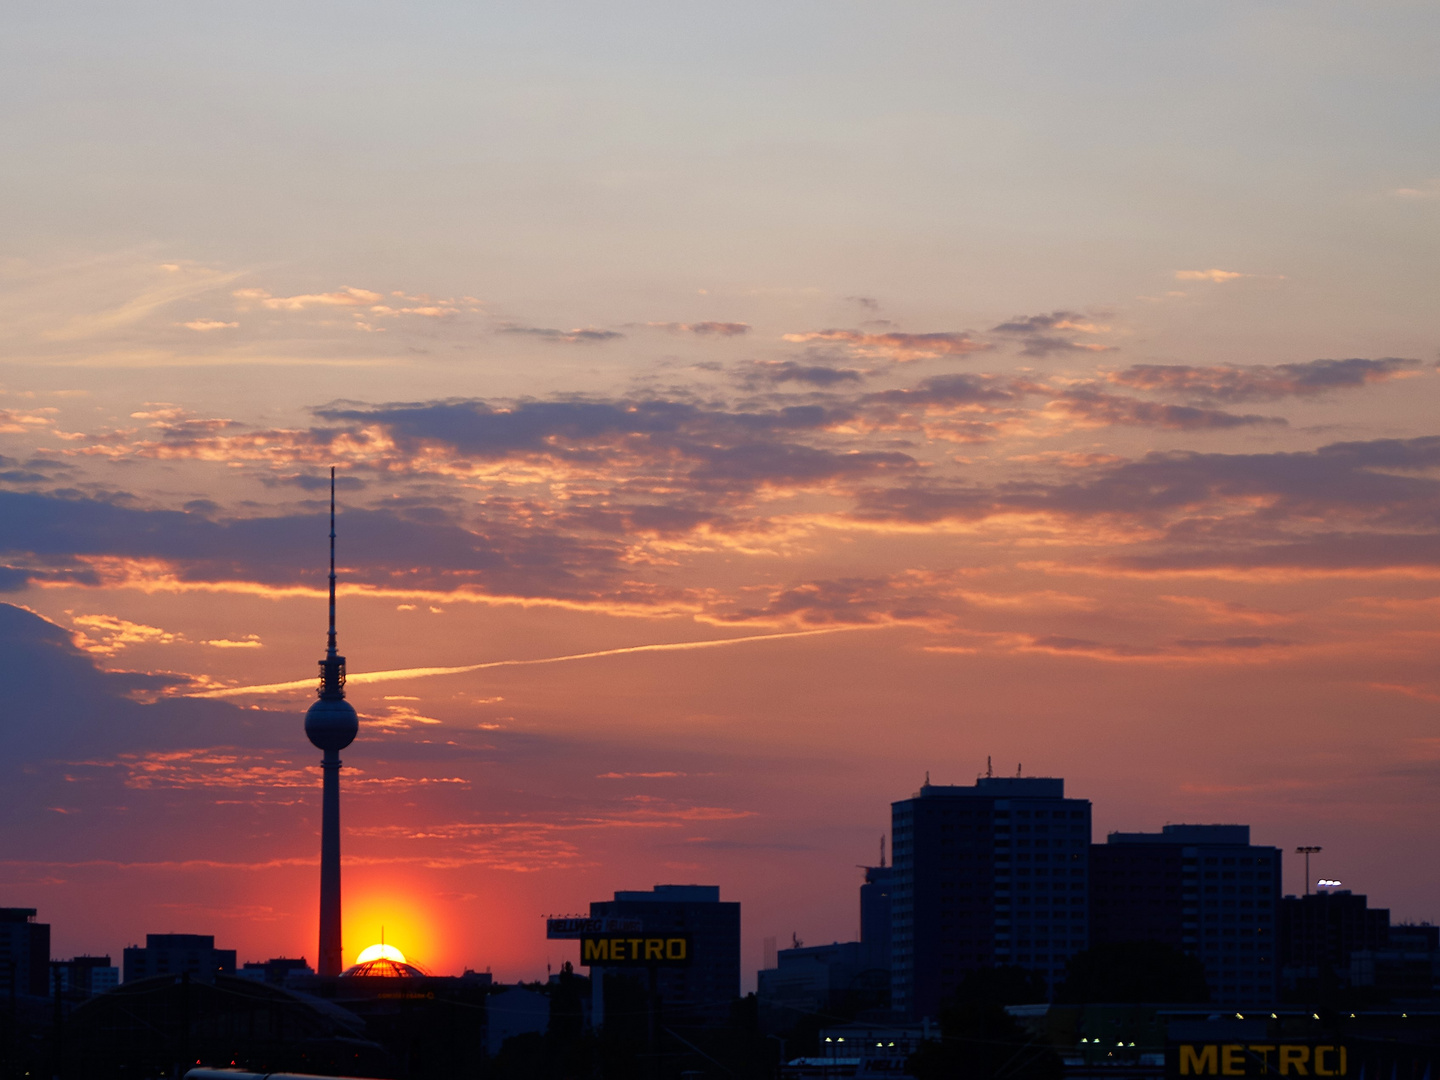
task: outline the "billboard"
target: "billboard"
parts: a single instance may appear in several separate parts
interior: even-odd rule
[[[629,933],[586,935],[581,937],[581,965],[625,968],[668,967],[683,967],[690,965],[692,953],[690,935]]]
[[[565,940],[578,939],[583,936],[615,932],[638,931],[643,929],[643,923],[639,918],[595,917],[567,917],[565,918],[547,918],[547,939],[556,940]]]

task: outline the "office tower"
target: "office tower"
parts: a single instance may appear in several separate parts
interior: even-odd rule
[[[0,986],[7,995],[11,993],[45,996],[51,992],[49,972],[50,944],[50,925],[36,922],[37,909],[21,908],[0,908]]]
[[[651,891],[615,891],[614,900],[590,903],[591,918],[638,919],[645,933],[672,932],[690,935],[692,961],[687,967],[662,968],[657,971],[657,988],[666,1010],[690,1013],[716,1019],[724,1018],[740,991],[740,903],[719,901],[719,886],[681,885],[658,885]],[[592,974],[602,969],[592,967]]]
[[[342,763],[337,753],[352,743],[358,731],[358,719],[355,709],[345,700],[346,660],[337,651],[336,622],[335,521],[335,469],[331,468],[330,516],[329,625],[326,657],[319,662],[320,680],[318,699],[310,706],[305,719],[305,732],[312,744],[323,750],[322,821],[318,974],[331,978],[340,975],[343,968],[339,803],[339,773]]]
[[[76,956],[70,960],[57,963],[56,969],[59,976],[62,992],[90,997],[113,989],[119,984],[119,969],[111,965],[110,956],[87,956]]]
[[[1389,909],[1369,909],[1366,895],[1344,890],[1322,890],[1302,897],[1286,896],[1279,903],[1279,947],[1282,979],[1286,988],[1316,990],[1348,984],[1353,953],[1362,950],[1373,952],[1389,946],[1390,922]]]
[[[1087,859],[1090,840],[1090,802],[1065,798],[1062,778],[986,777],[967,787],[924,784],[913,798],[892,804],[893,861],[891,966],[893,1010],[910,1018],[933,1016],[969,970],[990,965],[1018,965],[1040,973],[1052,990],[1063,979],[1068,959],[1087,945],[1088,921]]]
[[[1276,1000],[1278,967],[1276,918],[1280,895],[1281,852],[1278,848],[1251,845],[1248,825],[1166,825],[1160,833],[1110,833],[1106,845],[1094,845],[1090,852],[1092,943],[1153,940],[1167,944],[1202,960],[1213,1002],[1230,1007],[1270,1006]]]
[[[123,974],[125,983],[158,975],[174,975],[187,973],[199,981],[212,981],[216,974],[234,975],[236,965],[236,951],[215,949],[213,935],[171,934],[149,934],[144,947],[130,946],[123,951]]]
[[[865,880],[860,889],[860,927],[861,965],[863,969],[889,971],[891,964],[891,924],[892,916],[891,893],[894,875],[893,867],[884,867],[882,859],[882,866],[865,868]]]

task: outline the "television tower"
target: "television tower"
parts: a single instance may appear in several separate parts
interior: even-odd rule
[[[343,969],[341,922],[340,832],[339,817],[339,773],[342,763],[337,753],[352,743],[358,731],[357,711],[345,699],[345,658],[337,653],[336,626],[335,520],[335,469],[332,465],[330,500],[329,625],[326,657],[319,662],[320,678],[318,697],[305,714],[305,732],[311,743],[325,752],[322,760],[323,780],[319,941],[317,971],[320,976],[337,977]]]

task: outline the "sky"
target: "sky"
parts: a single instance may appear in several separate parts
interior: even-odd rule
[[[301,729],[324,639],[328,468],[339,471],[340,637],[362,733],[343,756],[346,959],[381,936],[431,971],[530,979],[574,956],[574,945],[544,941],[543,917],[658,883],[712,883],[743,906],[743,968],[760,967],[764,939],[848,940],[857,934],[859,866],[876,862],[893,800],[984,773],[1060,776],[1095,807],[1095,837],[1182,822],[1245,822],[1258,844],[1323,846],[1311,867],[1409,920],[1440,919],[1440,669],[1440,304],[1439,12],[1433,3],[1132,0],[729,3],[9,3],[0,17],[0,441],[1,905],[37,907],[59,955],[111,953],[157,932],[212,933],[243,960],[315,954],[320,760]],[[1285,890],[1304,889],[1301,861],[1288,855]]]

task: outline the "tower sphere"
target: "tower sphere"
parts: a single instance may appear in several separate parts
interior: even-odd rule
[[[353,706],[343,698],[319,698],[308,708],[305,719],[305,732],[312,744],[325,751],[338,751],[348,747],[355,738],[358,731],[358,716]]]

